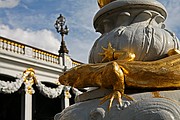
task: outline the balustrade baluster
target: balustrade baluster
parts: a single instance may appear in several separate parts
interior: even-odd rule
[[[55,56],[54,61],[55,65],[57,62],[57,56]]]
[[[19,53],[19,45],[17,44],[16,48],[17,46],[17,53]]]
[[[58,64],[58,56],[56,56],[56,64]]]
[[[3,48],[3,39],[0,39],[0,48],[4,49]]]
[[[39,58],[41,61],[41,51],[39,51]]]
[[[50,58],[49,61],[52,62],[52,55],[50,53],[49,58]]]
[[[52,61],[50,62],[54,63],[54,55],[52,55]]]
[[[7,42],[8,41],[4,40],[4,49],[8,50],[7,49]]]
[[[16,46],[15,48],[15,43],[13,43],[12,50],[13,48],[13,52],[15,52]]]
[[[39,55],[38,50],[35,51],[36,55],[36,59],[39,59]]]
[[[2,45],[2,49],[5,49],[5,42],[3,40]]]
[[[59,57],[57,55],[56,62],[58,65],[59,63]]]
[[[9,47],[10,42],[8,40],[6,44],[7,44],[6,50],[8,50],[6,51],[10,50],[10,45]]]
[[[49,63],[49,54],[47,52],[47,60]]]
[[[56,63],[56,56],[54,56],[54,60],[53,63]]]
[[[25,53],[24,49],[25,51],[25,46],[23,44],[21,47],[21,54],[24,54]]]
[[[40,51],[38,51],[38,59],[40,59],[41,55],[40,56]]]
[[[22,54],[21,53],[21,45],[19,43],[18,48],[18,53]]]
[[[53,61],[52,60],[52,56],[53,55],[49,54],[49,62]]]
[[[44,59],[44,52],[41,52],[41,55],[43,61]]]
[[[40,59],[44,60],[43,59],[43,53],[44,52],[40,51]]]
[[[44,59],[46,62],[46,55],[47,53],[45,51],[44,55]]]
[[[17,48],[18,44],[16,43],[15,42],[14,48],[14,52],[18,53],[17,52]]]
[[[44,54],[41,50],[41,58],[43,61],[43,54]]]
[[[10,42],[10,51],[13,51],[13,42]]]
[[[46,53],[46,61],[48,61],[48,53]]]
[[[43,59],[45,62],[46,59],[45,53],[46,54],[47,53],[43,52]]]
[[[36,59],[40,58],[39,57],[38,51],[36,49]]]
[[[55,56],[53,54],[53,58],[52,63],[55,63]]]

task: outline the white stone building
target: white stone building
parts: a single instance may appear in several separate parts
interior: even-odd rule
[[[66,54],[64,58],[65,58],[65,64],[63,67],[62,58],[60,56],[34,47],[17,42],[4,37],[0,37],[0,102],[1,106],[0,113],[0,120],[12,120],[10,119],[17,120],[53,120],[54,115],[62,111],[66,107],[73,101],[69,101],[70,95],[66,88],[63,86],[58,84],[58,78],[60,74],[64,71],[82,63],[76,61],[70,58],[70,56]],[[23,72],[29,68],[33,68],[35,72],[35,75],[37,79],[37,83],[31,82],[31,78],[25,79],[29,73],[25,74],[27,73]]]

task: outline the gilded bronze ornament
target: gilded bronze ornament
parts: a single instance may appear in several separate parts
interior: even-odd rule
[[[121,105],[121,101],[122,96],[124,96],[129,99],[133,100],[133,99],[124,94],[125,87],[128,88],[145,88],[149,89],[164,88],[180,88],[180,55],[178,50],[171,50],[171,53],[175,53],[174,54],[168,57],[158,60],[150,62],[134,61],[128,61],[126,57],[125,60],[116,60],[104,63],[90,64],[84,64],[73,68],[66,72],[61,76],[59,78],[60,83],[64,85],[71,86],[77,88],[93,87],[97,87],[109,89],[113,89],[113,93],[101,99],[101,104],[105,102],[106,100],[110,99],[110,101],[108,109],[110,110],[110,109],[112,105],[112,101],[116,98]],[[113,51],[112,53],[111,57],[112,55],[113,57]],[[121,56],[118,57],[121,58]]]
[[[35,72],[33,68],[29,68],[23,72],[23,77],[26,89],[26,93],[27,92],[32,95],[35,91],[34,90],[32,86],[34,85],[32,84],[37,84],[37,80],[35,76]]]
[[[98,0],[98,4],[100,8],[101,8],[106,5],[113,1],[116,1],[114,0]]]

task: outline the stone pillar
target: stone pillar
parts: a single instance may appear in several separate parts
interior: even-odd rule
[[[85,87],[95,87],[99,84],[100,88],[104,87],[111,89],[111,90],[104,89],[99,89],[84,93],[77,98],[77,102],[73,105],[67,108],[55,116],[55,120],[151,120],[180,120],[180,106],[179,73],[174,69],[168,77],[164,79],[164,84],[160,87],[164,90],[158,88],[162,81],[158,78],[165,75],[163,72],[170,70],[167,66],[163,67],[159,67],[158,72],[162,73],[162,74],[150,72],[136,72],[140,69],[145,69],[138,67],[133,72],[133,65],[129,63],[121,55],[122,63],[127,63],[121,70],[122,72],[126,71],[126,68],[130,68],[125,72],[124,76],[118,76],[117,83],[122,80],[122,84],[116,84],[116,90],[120,90],[124,89],[123,85],[125,84],[125,93],[132,99],[130,100],[126,97],[122,97],[122,104],[119,104],[117,100],[114,100],[110,111],[108,111],[110,100],[104,101],[104,103],[100,105],[101,101],[100,99],[108,95],[113,92],[112,88],[114,88],[115,81],[111,80],[114,76],[109,76],[113,70],[106,68],[108,75],[102,74],[104,71],[100,73],[97,69],[98,67],[94,67],[95,71],[89,73],[90,70],[92,64],[89,64],[90,67],[83,66],[68,72],[69,74],[64,75],[65,80],[64,84],[75,86],[80,88]],[[97,13],[94,18],[94,26],[97,32],[102,34],[95,42],[90,52],[89,62],[97,65],[101,67],[102,64],[107,65],[105,62],[116,60],[114,56],[116,51],[124,51],[127,53],[131,53],[135,54],[135,61],[141,61],[140,63],[144,63],[143,61],[154,61],[165,58],[170,50],[175,49],[180,50],[180,44],[178,39],[173,33],[166,29],[164,24],[167,14],[165,7],[156,0],[98,0],[99,4],[102,8]],[[159,81],[150,86],[146,81],[152,82],[151,79]],[[171,85],[177,88],[172,88],[165,86],[170,82],[175,84]],[[171,67],[174,66],[179,70],[179,66],[172,61]],[[136,74],[140,74],[143,76],[136,77]],[[150,66],[150,71],[154,67]],[[84,70],[89,72],[86,72],[80,73]],[[145,76],[144,80],[140,79]],[[117,69],[117,73],[121,69]],[[155,73],[157,77],[153,76]],[[82,78],[83,75],[87,77]],[[142,87],[144,83],[146,86]],[[90,78],[88,81],[88,75]],[[148,78],[152,76],[152,79]],[[178,79],[172,79],[176,77]],[[128,77],[129,79],[129,85],[128,82]],[[98,74],[96,74],[96,69]],[[142,82],[135,82],[140,81]]]
[[[70,99],[71,98],[71,94],[69,93],[70,87],[64,87],[64,107],[67,108],[70,104],[69,98]]]
[[[32,95],[31,95],[28,93],[26,93],[25,96],[25,119],[23,120],[32,120]]]
[[[64,91],[63,93],[62,91],[61,98],[61,110],[62,110],[68,107],[69,105],[70,107],[70,103],[69,99],[71,96],[69,92],[65,90]]]
[[[103,56],[100,56],[99,53],[103,53],[102,47],[107,48],[109,42],[111,43],[113,48],[116,50],[124,51],[136,54],[135,60],[142,61],[151,61],[159,59],[166,57],[166,55],[170,49],[180,49],[180,44],[178,38],[170,31],[165,28],[165,22],[167,15],[166,9],[162,4],[155,0],[114,0],[102,8],[97,12],[94,18],[94,26],[97,32],[99,32],[102,34],[95,42],[91,50],[89,60],[90,63],[101,63],[103,59]],[[108,1],[106,0],[100,0],[103,1]]]
[[[32,95],[31,95],[25,91],[23,91],[21,99],[21,120],[32,120]]]
[[[115,100],[110,111],[108,111],[108,107],[109,101],[106,101],[104,104],[100,105],[100,98],[112,92],[111,90],[103,89],[97,89],[99,90],[94,90],[83,94],[77,97],[76,102],[76,104],[72,105],[73,106],[67,108],[62,112],[58,114],[55,116],[55,120],[151,120],[179,120],[180,116],[180,105],[179,107],[180,99],[180,90],[165,91],[157,92],[149,92],[133,94],[129,95],[135,100],[132,101],[125,98],[121,98],[123,99],[123,104],[119,105],[117,101]]]

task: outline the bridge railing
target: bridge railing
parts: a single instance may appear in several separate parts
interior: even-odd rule
[[[0,49],[1,49],[18,54],[25,55],[31,57],[35,59],[41,60],[47,62],[49,62],[54,64],[58,64],[62,65],[62,57],[60,57],[60,56],[53,53],[51,53],[47,51],[43,50],[27,45],[26,45],[22,43],[11,40],[0,36]],[[66,62],[67,62],[69,67],[73,67],[81,64],[83,64],[79,62],[72,59],[67,55],[65,58],[66,58]]]
[[[45,51],[33,48],[32,50],[33,52],[33,58],[41,60],[48,62],[54,63],[57,64],[61,64],[59,60],[59,56]]]
[[[72,61],[72,67],[76,67],[75,66],[83,64],[84,63],[79,62],[75,60],[71,59]]]
[[[0,49],[2,49],[16,53],[20,54],[24,54],[26,52],[24,51],[25,45],[21,44],[17,42],[15,42],[11,40],[9,40],[5,38],[0,37]]]

